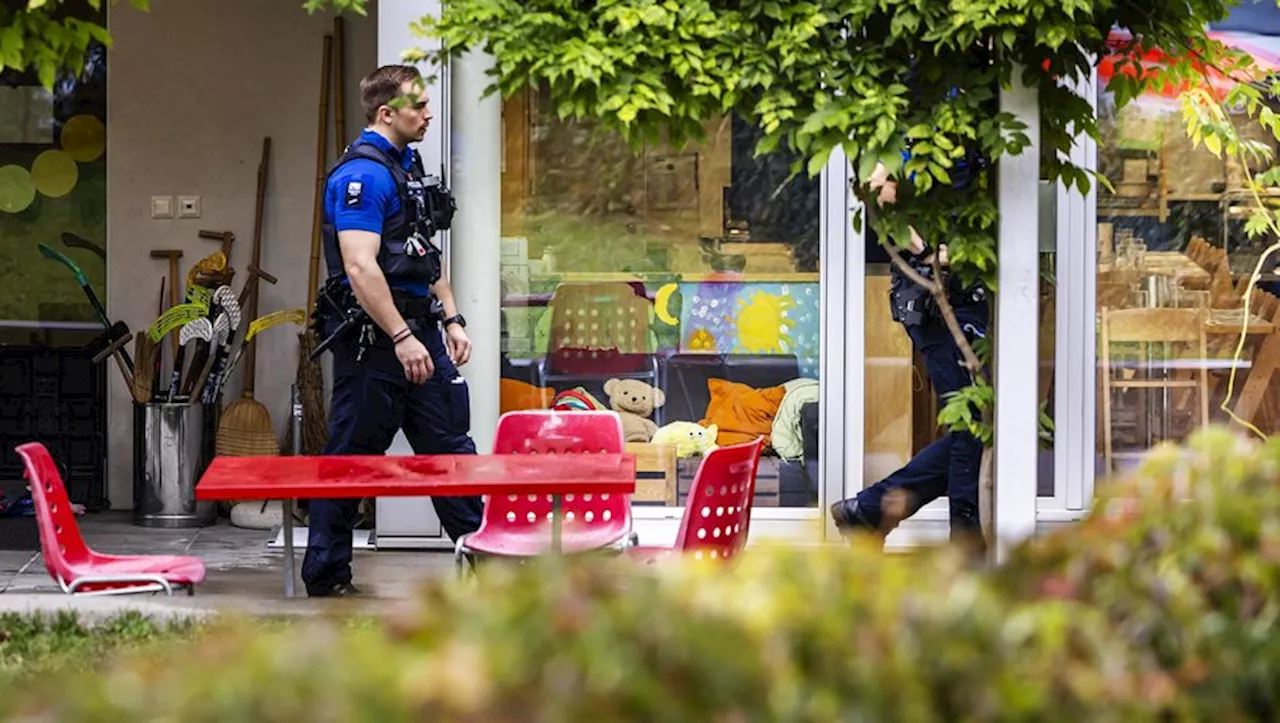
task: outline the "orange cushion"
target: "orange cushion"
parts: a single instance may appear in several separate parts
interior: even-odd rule
[[[500,413],[506,413],[512,411],[549,408],[555,395],[555,390],[551,388],[543,388],[518,380],[504,378],[500,379]]]
[[[708,383],[711,399],[704,419],[699,422],[704,426],[714,424],[718,427],[717,444],[723,446],[752,441],[758,436],[763,436],[768,446],[773,422],[785,394],[785,386],[756,389],[743,384],[712,378]]]

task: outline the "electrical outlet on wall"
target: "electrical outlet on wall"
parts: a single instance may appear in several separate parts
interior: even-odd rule
[[[201,214],[201,205],[200,196],[178,196],[178,216],[181,218],[200,218]]]
[[[157,219],[174,218],[173,196],[153,196],[151,199],[151,218]]]

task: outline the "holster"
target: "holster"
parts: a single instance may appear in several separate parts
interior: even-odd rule
[[[890,306],[892,319],[906,327],[919,326],[936,313],[936,302],[931,293],[895,267],[891,267]],[[927,279],[932,278],[933,268],[909,254],[903,256],[916,272]]]
[[[339,340],[363,331],[368,346],[380,347],[391,346],[390,337],[380,329],[358,302],[353,291],[337,276],[328,280],[317,296],[316,306],[311,313],[312,318],[311,327],[321,340],[310,356],[313,361]],[[415,331],[424,331],[429,323],[437,323],[443,319],[443,304],[433,295],[426,297],[413,297],[399,294],[393,290],[393,299],[399,312]]]

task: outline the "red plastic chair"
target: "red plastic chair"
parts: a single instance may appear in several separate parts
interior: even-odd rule
[[[43,556],[48,572],[67,594],[96,595],[163,591],[172,597],[174,587],[186,588],[188,595],[194,595],[194,586],[205,580],[205,563],[198,557],[158,555],[117,556],[101,554],[88,547],[82,537],[60,474],[51,456],[42,444],[33,442],[18,446],[16,450],[23,459],[32,492]]]
[[[506,413],[499,418],[495,438],[494,454],[556,454],[625,453],[625,442],[620,416],[614,411],[578,411],[526,410]],[[455,548],[455,559],[461,576],[465,557],[477,554],[504,557],[529,557],[547,553],[551,547],[552,495],[528,495],[486,496],[481,525],[475,532],[459,538]],[[562,553],[573,554],[627,547],[637,543],[633,530],[630,495],[564,495],[562,502]]]
[[[714,449],[702,461],[692,483],[681,524],[673,547],[640,546],[628,549],[625,554],[646,563],[652,563],[677,553],[690,554],[697,559],[729,559],[740,553],[748,538],[756,477],[764,442],[762,436],[753,441]]]

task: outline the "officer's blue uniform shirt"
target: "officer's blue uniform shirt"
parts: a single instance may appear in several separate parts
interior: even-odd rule
[[[325,196],[326,215],[332,219],[337,232],[357,230],[381,234],[385,220],[396,214],[402,206],[394,179],[389,171],[379,163],[367,158],[354,158],[341,166],[328,180]],[[402,152],[381,135],[369,130],[364,130],[358,140],[375,146],[386,153],[390,158],[399,160],[403,168],[410,170],[413,164],[413,150],[408,147]],[[395,288],[419,296],[427,296],[429,288],[423,284]]]

